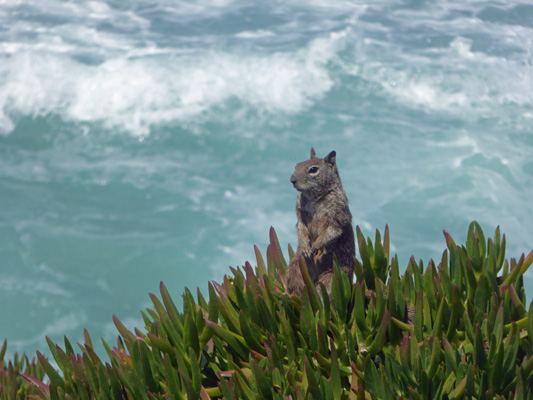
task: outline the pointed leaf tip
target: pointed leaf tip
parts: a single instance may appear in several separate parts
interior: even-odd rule
[[[448,246],[449,249],[453,244],[453,247],[457,247],[456,243],[455,242],[449,233],[445,230],[443,230],[443,233],[445,237],[446,242]]]

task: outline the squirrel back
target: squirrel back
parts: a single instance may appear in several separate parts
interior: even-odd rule
[[[349,209],[347,198],[342,186],[336,163],[336,152],[332,151],[324,158],[317,158],[314,149],[311,149],[311,156],[309,160],[299,163],[290,179],[295,189],[299,191],[296,207],[298,239],[298,246],[295,256],[291,261],[287,275],[287,290],[292,295],[300,295],[305,287],[299,266],[299,257],[304,257],[311,277],[316,286],[323,282],[329,292],[333,275],[333,255],[335,255],[342,270],[352,279],[354,270],[355,242],[352,224],[352,216]]]

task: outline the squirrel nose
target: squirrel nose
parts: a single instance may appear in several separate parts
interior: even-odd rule
[[[293,174],[290,179],[291,183],[294,184],[296,183],[296,179]]]

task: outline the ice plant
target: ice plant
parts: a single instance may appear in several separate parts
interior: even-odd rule
[[[518,259],[505,260],[505,239],[497,229],[493,238],[486,240],[480,226],[474,221],[469,227],[466,244],[459,247],[448,233],[444,232],[447,247],[438,265],[431,260],[426,267],[412,257],[402,276],[396,256],[391,256],[388,226],[382,236],[377,230],[374,243],[356,228],[359,254],[355,260],[356,282],[352,283],[336,266],[330,296],[323,286],[317,291],[311,282],[304,262],[300,265],[304,278],[310,283],[301,297],[289,297],[284,291],[283,281],[288,265],[272,228],[265,260],[256,246],[256,268],[248,263],[231,271],[220,284],[212,282],[205,297],[199,290],[196,297],[186,288],[183,297],[183,310],[178,310],[164,284],[160,284],[160,297],[149,294],[154,306],[143,311],[144,330],[129,331],[117,317],[113,318],[119,334],[116,345],[104,344],[109,360],[103,360],[94,352],[90,335],[85,331],[85,342],[75,349],[66,337],[63,347],[48,340],[58,371],[40,352],[31,364],[25,356],[8,363],[4,362],[5,344],[0,355],[0,398],[67,399],[199,399],[217,398],[238,399],[384,399],[533,398],[533,302],[527,310],[523,276],[533,262],[533,252]]]

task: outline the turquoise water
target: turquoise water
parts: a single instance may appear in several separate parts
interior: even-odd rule
[[[45,339],[81,341],[84,326],[96,338],[114,341],[117,334],[110,317],[114,313],[130,327],[142,326],[139,310],[150,305],[148,292],[156,293],[162,279],[178,303],[184,286],[205,289],[209,280],[220,281],[229,268],[254,259],[253,244],[265,251],[270,226],[275,226],[283,247],[296,241],[294,205],[297,194],[288,180],[296,163],[307,158],[312,145],[320,157],[335,149],[342,179],[355,221],[368,236],[389,223],[394,251],[404,267],[412,254],[424,260],[439,259],[445,247],[443,228],[462,243],[469,223],[477,219],[490,237],[498,224],[508,239],[508,257],[533,250],[533,67],[533,6],[528,2],[478,1],[253,1],[212,0],[198,1],[2,1],[0,3],[0,340],[8,338],[10,352],[46,349]],[[529,301],[533,294],[533,271],[529,271],[525,282]]]

